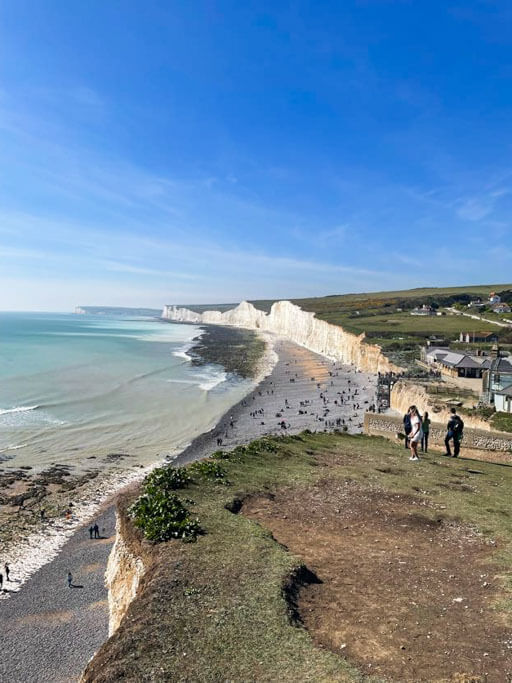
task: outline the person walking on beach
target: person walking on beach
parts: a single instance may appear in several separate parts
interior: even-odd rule
[[[97,523],[96,522],[93,528],[94,532],[94,538],[96,539],[100,538],[99,533],[99,527]]]
[[[423,438],[422,436],[421,447],[423,452],[428,452],[428,444],[430,425],[431,421],[429,418],[428,412],[425,412],[423,417],[422,424]]]
[[[412,461],[419,461],[418,452],[418,445],[421,441],[423,436],[421,415],[415,406],[411,406],[409,414],[411,423],[411,430],[409,438],[411,454],[409,459]]]
[[[0,590],[3,590],[3,576],[0,572]]]
[[[93,532],[94,530],[92,524],[89,528],[90,539],[94,538],[93,537]]]
[[[68,572],[67,579],[68,587],[71,588],[72,586],[72,581],[73,579],[72,574],[69,570]]]
[[[10,573],[10,569],[8,563],[5,563],[4,566],[6,581],[7,581],[11,580],[9,579]]]
[[[446,452],[445,455],[451,457],[458,457],[460,452],[460,445],[463,434],[464,423],[457,413],[455,408],[451,408],[451,416],[447,426],[447,431],[445,439]],[[454,451],[452,456],[450,445],[451,439],[453,442]]]

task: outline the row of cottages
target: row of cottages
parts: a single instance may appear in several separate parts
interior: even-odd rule
[[[511,309],[510,305],[506,303],[501,301],[501,296],[494,292],[491,292],[487,301],[482,301],[482,299],[478,298],[471,300],[467,306],[469,308],[477,308],[484,307],[489,305],[492,311],[499,314],[506,313],[510,313]]]
[[[471,378],[482,378],[482,391],[481,398],[483,402],[489,405],[493,405],[498,412],[505,412],[512,413],[512,363],[507,359],[500,356],[498,347],[494,346],[490,356],[470,356],[466,354],[439,347],[423,347],[422,352],[422,360],[443,375],[454,377]]]
[[[511,375],[510,381],[512,382],[512,364],[506,359],[500,356],[498,347],[494,346],[489,356],[476,355],[470,355],[457,351],[453,351],[447,348],[433,347],[425,347],[422,351],[422,360],[426,363],[445,375],[453,377],[470,378],[482,378],[485,372],[490,370],[497,375],[502,374]]]
[[[427,348],[422,356],[423,361],[445,375],[453,377],[474,378],[481,378],[485,368],[483,364],[485,359],[484,357],[473,357],[461,352],[455,351],[445,348]]]
[[[506,303],[501,301],[501,297],[495,292],[490,292],[488,304],[489,303],[493,312],[498,314],[509,313],[511,312],[511,307]]]

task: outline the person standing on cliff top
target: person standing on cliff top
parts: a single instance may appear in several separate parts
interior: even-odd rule
[[[428,442],[430,427],[431,419],[430,421],[428,412],[425,412],[423,417],[422,424],[423,437],[421,443],[422,451],[426,453],[428,450]]]
[[[450,457],[458,457],[460,452],[460,445],[463,435],[464,422],[456,412],[456,408],[451,408],[451,416],[447,426],[447,433],[445,439],[446,452],[445,455]],[[453,456],[450,449],[450,440],[453,440],[454,451]]]
[[[418,450],[418,446],[423,437],[422,424],[421,416],[416,406],[411,406],[409,413],[411,424],[411,430],[409,438],[410,442],[411,456],[409,459],[412,461],[419,461]]]
[[[403,423],[404,427],[405,437],[404,441],[405,449],[409,449],[409,435],[411,432],[412,428],[410,414],[411,408],[410,406],[407,412],[403,418]]]

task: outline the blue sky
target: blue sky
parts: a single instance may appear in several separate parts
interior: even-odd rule
[[[512,281],[512,5],[498,1],[348,0],[344,2],[117,0],[5,0],[0,11],[0,310],[69,310],[78,304],[142,305],[234,301],[246,298],[284,298],[429,285]]]

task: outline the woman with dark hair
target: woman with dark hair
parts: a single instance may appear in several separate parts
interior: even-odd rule
[[[411,432],[409,436],[409,440],[411,453],[410,461],[419,461],[418,450],[418,446],[421,441],[423,436],[421,416],[416,406],[411,406],[410,410],[411,428]]]

